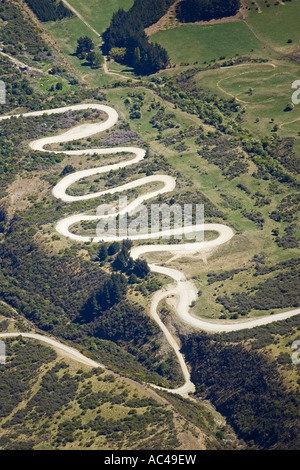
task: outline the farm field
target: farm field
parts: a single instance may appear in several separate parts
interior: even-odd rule
[[[211,25],[185,25],[178,28],[165,31],[161,31],[151,36],[151,41],[159,43],[168,50],[172,63],[178,65],[192,65],[196,62],[202,66],[210,61],[219,60],[220,57],[229,58],[239,55],[250,55],[265,56],[264,47],[244,23],[239,22]],[[189,44],[189,48],[182,48],[181,44]]]
[[[285,54],[299,53],[300,33],[299,23],[300,9],[300,0],[293,0],[290,2],[284,2],[273,0],[266,2],[263,0],[256,0],[259,9],[249,0],[247,3],[251,9],[249,15],[246,19],[248,24],[263,42],[264,41],[271,47]]]
[[[184,63],[193,64],[196,60],[201,65],[212,60],[218,60],[221,55],[229,58],[238,55],[246,55],[268,57],[273,54],[283,54],[288,56],[299,55],[300,31],[299,27],[300,4],[299,0],[284,3],[273,0],[267,1],[259,0],[255,2],[245,0],[241,3],[246,7],[241,18],[228,23],[222,20],[189,24],[181,24],[177,27],[157,32],[151,36],[151,41],[159,43],[167,48],[173,62],[177,64]],[[186,42],[192,46],[184,50],[179,45]]]
[[[92,27],[101,34],[108,27],[113,14],[116,11],[120,8],[124,9],[126,11],[130,9],[133,4],[133,0],[85,0],[84,2],[80,0],[68,0],[68,3],[77,10]]]
[[[214,67],[199,72],[194,78],[199,86],[226,99],[235,98],[244,109],[243,125],[259,136],[272,135],[276,129],[279,136],[295,138],[295,151],[300,152],[299,124],[300,108],[296,106],[291,111],[286,108],[291,104],[292,84],[299,76],[300,67],[297,63],[299,48],[300,30],[297,26],[300,14],[300,2],[296,0],[291,2],[277,2],[272,0],[268,2],[260,1],[254,2],[246,1],[242,3],[248,7],[244,19],[229,23],[189,24],[154,34],[151,38],[166,47],[170,54],[172,62],[179,66],[204,66],[208,63]],[[245,58],[241,64],[226,67],[218,66],[224,61],[239,56],[251,57],[250,63]],[[180,42],[187,42],[192,45],[184,54]],[[259,58],[267,62],[257,63],[251,62]],[[296,60],[287,61],[287,55]],[[170,75],[172,71],[166,71],[166,76]]]

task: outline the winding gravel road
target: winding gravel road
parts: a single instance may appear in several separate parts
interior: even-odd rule
[[[4,339],[9,338],[16,338],[21,336],[25,338],[33,339],[51,346],[51,347],[55,349],[59,352],[65,357],[75,360],[80,363],[94,368],[104,368],[106,367],[93,360],[85,356],[75,349],[71,347],[65,345],[60,342],[49,337],[33,333],[17,332],[19,333],[0,333],[0,338]]]
[[[165,298],[171,295],[178,299],[175,311],[179,318],[192,327],[210,332],[228,332],[251,328],[292,317],[300,313],[299,309],[255,319],[241,321],[215,322],[194,317],[189,311],[190,304],[197,299],[197,291],[192,281],[188,280],[182,272],[152,263],[149,268],[154,272],[169,276],[175,283],[156,293],[153,297],[151,305],[151,315],[162,331],[177,356],[185,379],[185,384],[178,389],[169,391],[187,397],[196,390],[191,380],[189,372],[183,356],[180,352],[180,346],[160,319],[158,312],[159,303]],[[65,202],[84,201],[104,196],[110,194],[121,193],[142,186],[147,186],[152,183],[161,183],[164,187],[148,192],[137,198],[115,216],[127,213],[132,213],[144,202],[160,194],[172,192],[176,185],[175,179],[167,175],[154,175],[142,178],[115,188],[82,196],[71,196],[66,192],[71,185],[87,177],[105,173],[139,163],[145,158],[146,154],[145,150],[133,147],[112,148],[57,152],[52,153],[64,153],[69,156],[98,154],[99,155],[110,155],[125,152],[133,155],[133,158],[115,164],[79,171],[64,177],[53,189],[53,196]],[[204,224],[156,233],[130,236],[131,240],[144,240],[155,239],[159,236],[181,233],[191,233],[207,231],[213,231],[218,233],[218,237],[213,240],[193,243],[164,245],[145,245],[134,247],[131,251],[131,256],[135,259],[149,252],[168,252],[183,256],[195,254],[201,251],[218,247],[229,242],[234,235],[233,231],[230,227],[220,224]],[[45,146],[51,144],[64,143],[85,138],[112,128],[118,122],[118,114],[114,109],[108,106],[97,104],[82,104],[49,110],[27,113],[21,116],[26,117],[40,116],[44,114],[60,114],[70,111],[92,109],[104,112],[107,116],[107,121],[77,126],[58,136],[43,138],[30,143],[31,150],[46,152]],[[92,216],[80,214],[75,214],[58,222],[56,228],[61,235],[78,242],[95,242],[121,240],[125,237],[110,236],[94,237],[80,236],[72,233],[71,227],[75,224],[84,221],[94,221],[109,217],[111,213],[102,217],[98,215]],[[40,340],[57,347],[59,343],[42,336]],[[64,350],[74,355],[72,348],[63,346]],[[36,339],[38,335],[21,333],[23,336],[32,337]],[[13,116],[1,116],[0,120],[9,119]],[[78,357],[82,362],[84,356],[78,353]],[[91,360],[84,359],[91,364]]]

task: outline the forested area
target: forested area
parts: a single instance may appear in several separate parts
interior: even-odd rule
[[[151,371],[154,381],[168,380],[173,386],[182,384],[182,377],[176,359],[171,351],[167,353],[162,351],[159,345],[158,340],[160,333],[158,326],[150,319],[145,310],[140,304],[129,301],[124,298],[120,302],[109,309],[101,311],[99,304],[93,297],[91,302],[88,302],[84,307],[79,320],[85,322],[81,325],[80,332],[81,336],[90,338],[94,341],[95,338],[107,341],[112,342],[134,357],[139,363],[140,370],[137,375],[144,374],[146,370]],[[128,358],[125,369],[130,370]],[[103,360],[100,353],[100,359]]]
[[[132,17],[136,16],[140,19],[144,28],[146,28],[157,22],[168,10],[171,5],[175,3],[175,0],[135,0],[133,5],[131,9],[131,13]]]
[[[298,416],[299,398],[295,393],[287,390],[277,369],[276,363],[260,352],[254,351],[241,345],[225,343],[204,334],[192,335],[184,339],[183,352],[192,369],[191,379],[196,385],[198,395],[211,401],[226,418],[240,436],[249,444],[259,449],[299,449],[299,424],[295,418]]]
[[[145,33],[144,28],[156,22],[167,10],[173,1],[148,0],[146,1],[135,0],[133,7],[127,12],[121,9],[114,14],[110,25],[103,35],[104,43],[103,50],[105,55],[109,55],[111,51],[117,48],[124,48],[123,58],[123,62],[134,69],[137,74],[146,75],[154,73],[161,69],[166,68],[169,63],[169,57],[167,52],[161,45],[151,43]]]
[[[113,308],[104,310],[96,316],[93,307],[88,308],[89,314],[94,314],[93,322],[89,324],[87,329],[93,336],[116,342],[117,344],[125,346],[131,341],[134,346],[146,344],[148,338],[151,342],[151,336],[154,334],[158,334],[158,329],[150,320],[146,315],[144,310],[140,305],[127,301],[124,299]]]
[[[181,22],[185,22],[208,21],[212,19],[219,19],[221,18],[235,15],[239,9],[241,5],[240,0],[184,0],[177,5],[177,15]]]
[[[61,0],[25,0],[28,5],[36,15],[38,19],[44,22],[49,21],[55,21],[60,20],[64,18],[73,16],[73,14],[64,4]]]
[[[42,329],[50,331],[66,324],[68,318],[73,319],[78,315],[78,311],[89,297],[90,293],[100,285],[105,278],[103,272],[93,265],[89,265],[73,257],[72,251],[64,256],[57,256],[49,257],[33,240],[35,232],[32,228],[23,226],[21,221],[17,219],[11,223],[10,230],[5,243],[1,245],[1,296]],[[18,231],[22,228],[22,232]]]

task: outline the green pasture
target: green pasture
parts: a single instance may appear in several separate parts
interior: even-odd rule
[[[97,46],[100,46],[101,41],[78,17],[73,17],[69,19],[65,19],[60,22],[51,22],[45,23],[45,26],[50,35],[54,38],[63,54],[64,54],[71,65],[76,71],[80,79],[94,86],[101,86],[104,82],[106,83],[111,78],[106,76],[101,68],[97,69],[93,69],[88,65],[84,65],[84,62],[79,60],[75,55],[75,53],[77,46],[77,40],[83,36],[89,36]]]
[[[114,12],[121,8],[127,11],[130,9],[133,4],[133,0],[85,0],[84,2],[81,0],[69,0],[70,5],[72,5],[83,17],[93,28],[101,34],[109,25]]]
[[[169,30],[159,32],[150,37],[153,42],[157,42],[168,50],[172,63],[178,64],[185,63],[192,64],[197,61],[200,65],[213,60],[217,60],[221,57],[230,58],[240,55],[254,55],[262,56],[264,52],[263,46],[260,42],[243,22],[228,23],[212,25],[189,25]]]
[[[76,50],[78,37],[89,36],[94,42],[96,46],[100,46],[102,42],[101,38],[90,29],[78,17],[74,16],[72,18],[68,18],[61,21],[53,22],[48,22],[44,24],[48,32],[55,40],[61,50],[78,74],[79,78],[83,79],[93,86],[99,86],[114,80],[114,79],[104,75],[102,69],[93,70],[77,58],[74,54]],[[133,5],[133,0],[87,0],[83,2],[79,0],[71,0],[70,3],[96,31],[100,34],[108,27],[113,13],[120,8],[128,9]]]
[[[252,27],[261,40],[266,42],[275,49],[288,54],[294,51],[299,46],[300,38],[300,0],[293,0],[290,2],[283,2],[275,0],[269,0],[266,2],[263,0],[257,0],[256,3],[260,9],[257,10],[255,5],[249,0],[248,0],[248,4],[251,9],[250,13],[246,20],[248,24]],[[288,42],[290,40],[293,42]]]

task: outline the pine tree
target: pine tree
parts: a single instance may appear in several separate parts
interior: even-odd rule
[[[177,11],[179,19],[184,22],[207,21],[235,15],[239,9],[241,5],[240,0],[183,0],[178,6]]]
[[[111,243],[108,249],[108,255],[111,256],[115,255],[120,249],[120,243],[116,242],[112,242],[114,243]]]
[[[115,261],[113,262],[113,266],[115,270],[120,270],[118,271],[126,272],[128,268],[128,265],[130,257],[129,251],[124,247],[123,246],[120,252],[116,257]]]
[[[136,47],[134,51],[133,66],[136,70],[137,69],[140,67],[141,61],[141,54],[140,47]]]
[[[98,256],[100,261],[105,261],[107,259],[108,255],[108,251],[107,246],[106,244],[102,244],[99,251],[99,256]]]
[[[55,21],[60,20],[64,18],[73,16],[73,13],[64,5],[62,1],[50,0],[52,1],[46,0],[25,0],[28,5],[38,18],[40,20],[45,22],[50,21]]]
[[[146,260],[137,259],[134,264],[134,266],[133,273],[138,277],[142,279],[146,277],[149,274],[150,270],[150,269],[146,261]]]
[[[124,56],[124,63],[134,68],[135,72],[139,74],[148,74],[157,72],[162,68],[166,68],[169,63],[169,58],[167,52],[160,46],[151,44],[145,32],[144,28],[154,23],[166,12],[168,8],[175,0],[135,0],[133,7],[127,13],[120,8],[113,16],[110,26],[103,35],[104,42],[103,51],[106,55],[116,48],[122,48],[127,50]]]

